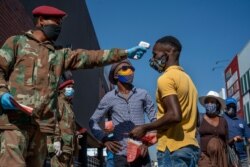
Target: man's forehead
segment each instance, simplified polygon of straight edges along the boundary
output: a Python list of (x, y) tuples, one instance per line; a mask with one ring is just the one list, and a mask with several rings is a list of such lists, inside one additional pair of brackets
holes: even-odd
[(116, 71), (120, 70), (122, 67), (123, 66), (132, 66), (129, 64), (124, 62), (124, 63), (119, 64), (116, 69)]
[(211, 97), (207, 97), (205, 100), (205, 102), (212, 102), (210, 101), (216, 102), (217, 100), (215, 98)]
[(154, 53), (155, 52), (159, 52), (169, 50), (173, 48), (173, 46), (169, 44), (157, 43), (156, 43), (153, 48)]
[(231, 103), (226, 106), (230, 107), (235, 107), (237, 106), (233, 103)]

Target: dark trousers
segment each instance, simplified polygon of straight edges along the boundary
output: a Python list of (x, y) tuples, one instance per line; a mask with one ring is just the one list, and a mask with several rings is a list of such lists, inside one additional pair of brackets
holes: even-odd
[(117, 167), (151, 167), (151, 164), (149, 154), (147, 154), (144, 158), (142, 157), (137, 158), (134, 162), (130, 163), (127, 162), (127, 158), (126, 156), (118, 155), (114, 155), (114, 166)]

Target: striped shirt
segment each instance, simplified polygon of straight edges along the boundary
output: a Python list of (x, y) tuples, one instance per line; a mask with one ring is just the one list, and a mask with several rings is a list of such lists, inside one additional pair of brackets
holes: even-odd
[(148, 115), (147, 116), (151, 122), (156, 120), (156, 112), (154, 104), (150, 96), (146, 90), (138, 88), (133, 88), (130, 92), (126, 99), (121, 94), (115, 89), (109, 92), (103, 97), (94, 113), (90, 119), (89, 125), (93, 135), (99, 140), (102, 140), (107, 134), (100, 128), (99, 124), (103, 119), (107, 113), (107, 112), (111, 112), (111, 116), (114, 128), (113, 135), (114, 133), (113, 139), (119, 142), (122, 146), (122, 150), (116, 154), (121, 155), (126, 155), (126, 148), (128, 136), (127, 134), (137, 125), (141, 125), (145, 123), (144, 112)]

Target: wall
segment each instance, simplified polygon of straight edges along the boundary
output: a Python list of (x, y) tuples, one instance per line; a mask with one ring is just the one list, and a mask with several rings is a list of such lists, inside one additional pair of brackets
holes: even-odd
[(243, 99), (243, 106), (244, 110), (245, 118), (248, 123), (250, 123), (250, 40), (247, 44), (239, 54), (238, 57), (239, 67), (241, 82), (241, 87)]
[[(12, 35), (21, 34), (26, 31), (33, 28), (32, 16), (31, 11), (36, 7), (42, 5), (49, 5), (54, 6), (67, 12), (68, 16), (64, 20), (61, 34), (56, 42), (59, 45), (72, 47), (73, 49), (77, 48), (92, 49), (100, 49), (99, 45), (94, 29), (91, 19), (89, 15), (88, 9), (84, 0), (76, 0), (72, 1), (66, 0), (60, 0), (60, 4), (58, 1), (44, 0), (0, 0), (0, 9), (1, 13), (0, 18), (0, 42), (3, 43), (8, 37)], [(73, 101), (74, 105), (74, 111), (76, 115), (76, 119), (81, 126), (88, 128), (88, 122), (90, 117), (94, 111), (98, 104), (100, 99), (104, 94), (105, 90), (107, 87), (103, 74), (103, 68), (94, 68), (96, 69), (74, 71), (73, 73), (75, 81), (75, 85), (76, 93), (75, 97)]]

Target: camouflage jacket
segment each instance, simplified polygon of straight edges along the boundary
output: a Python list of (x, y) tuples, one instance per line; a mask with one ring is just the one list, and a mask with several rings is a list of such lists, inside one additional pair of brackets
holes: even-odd
[(60, 93), (58, 97), (58, 109), (59, 113), (58, 122), (58, 126), (59, 135), (63, 144), (62, 150), (64, 151), (62, 152), (66, 152), (70, 154), (74, 153), (73, 152), (74, 146), (74, 138), (76, 129), (74, 112), (73, 112), (72, 108), (72, 104), (68, 101), (63, 93)]
[(63, 93), (64, 92), (60, 92), (58, 98), (58, 110), (56, 122), (56, 128), (55, 135), (51, 135), (47, 137), (47, 144), (48, 150), (50, 153), (54, 153), (55, 151), (53, 147), (53, 142), (58, 141), (60, 141), (62, 144), (62, 151), (71, 155), (73, 154), (74, 149), (76, 141), (75, 135), (76, 129), (75, 118), (74, 113), (72, 109), (72, 104), (68, 101)]
[(40, 42), (35, 39), (32, 34), (32, 30), (23, 35), (12, 36), (6, 41), (0, 50), (0, 96), (4, 93), (10, 91), (16, 101), (27, 106), (34, 108), (33, 117), (29, 117), (20, 111), (4, 111), (0, 108), (0, 129), (16, 129), (25, 124), (29, 125), (34, 123), (39, 125), (41, 131), (47, 133), (54, 133), (55, 127), (55, 115), (57, 103), (57, 88), (60, 75), (66, 70), (72, 70), (90, 68), (110, 64), (121, 60), (127, 58), (127, 53), (123, 49), (100, 50), (93, 51), (80, 49), (74, 50), (67, 48), (55, 48), (52, 43), (48, 41), (44, 42)]

